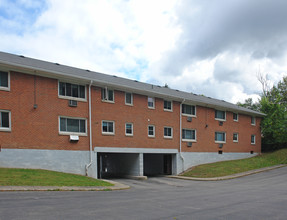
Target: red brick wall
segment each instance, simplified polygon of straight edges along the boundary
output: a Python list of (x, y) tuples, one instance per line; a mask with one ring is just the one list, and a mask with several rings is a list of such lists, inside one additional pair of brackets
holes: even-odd
[[(4, 148), (54, 149), (65, 150), (89, 150), (89, 140), (88, 136), (80, 136), (79, 143), (69, 143), (69, 136), (59, 134), (59, 116), (64, 116), (88, 118), (88, 102), (78, 101), (78, 107), (68, 107), (68, 99), (63, 99), (58, 97), (58, 80), (36, 76), (36, 82), (34, 76), (20, 73), (11, 72), (11, 80), (10, 91), (0, 91), (0, 109), (11, 110), (12, 132), (0, 132), (0, 145)], [(133, 94), (133, 106), (125, 105), (125, 93), (121, 91), (115, 91), (115, 103), (109, 103), (101, 101), (101, 89), (98, 87), (92, 87), (92, 120), (93, 146), (102, 147), (158, 148), (168, 149), (179, 149), (179, 137), (180, 133), (179, 128), (180, 103), (173, 101), (173, 112), (168, 112), (163, 110), (163, 99), (155, 98), (155, 109), (149, 109), (147, 106), (147, 96), (135, 94)], [(182, 142), (182, 150), (185, 152), (217, 152), (219, 149), (218, 144), (214, 142), (215, 131), (222, 131), (226, 132), (226, 142), (222, 147), (223, 152), (260, 152), (261, 145), (260, 128), (260, 119), (257, 117), (256, 126), (252, 126), (250, 116), (240, 114), (238, 123), (233, 121), (233, 112), (226, 112), (226, 120), (221, 127), (218, 122), (214, 117), (214, 109), (197, 106), (196, 111), (196, 117), (192, 118), (192, 122), (187, 122), (186, 116), (182, 116), (182, 128), (196, 129), (197, 133), (197, 140), (191, 147), (187, 147), (187, 142)], [(102, 135), (101, 128), (101, 124), (102, 120), (109, 120), (115, 122), (115, 135)], [(163, 137), (164, 126), (173, 127), (173, 139), (167, 139)], [(133, 137), (125, 136), (125, 122), (133, 123)], [(148, 125), (155, 125), (155, 138), (148, 137)], [(234, 144), (232, 138), (234, 132), (239, 133), (239, 142)], [(34, 85), (36, 85), (36, 104), (39, 106), (34, 110)], [(256, 134), (256, 144), (251, 146), (251, 134)], [(87, 85), (87, 101), (89, 95)]]
[(33, 109), (34, 103), (34, 76), (20, 73), (11, 72), (10, 77), (10, 91), (0, 91), (0, 109), (11, 110), (11, 132), (0, 132), (0, 143), (3, 148), (19, 148), (42, 149), (78, 150), (88, 150), (89, 146), (88, 137), (80, 137), (80, 141), (77, 143), (69, 143), (69, 136), (63, 135), (59, 135), (58, 118), (61, 115), (66, 116), (81, 117), (88, 118), (88, 102), (78, 102), (78, 107), (74, 108), (68, 106), (68, 100), (64, 99), (58, 98), (58, 80), (41, 77), (36, 76), (36, 104), (38, 105), (37, 109)]

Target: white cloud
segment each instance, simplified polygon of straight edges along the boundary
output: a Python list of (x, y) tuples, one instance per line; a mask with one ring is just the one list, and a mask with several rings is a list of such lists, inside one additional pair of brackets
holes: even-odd
[[(121, 0), (87, 0), (83, 1), (71, 0), (47, 0), (46, 2), (33, 0), (19, 0), (15, 2), (0, 0), (0, 10), (3, 19), (0, 23), (0, 50), (105, 73), (131, 78), (162, 85), (166, 83), (173, 88), (226, 100), (236, 103), (250, 97), (257, 97), (261, 90), (261, 86), (256, 77), (259, 67), (262, 73), (267, 74), (270, 80), (277, 83), (286, 74), (287, 42), (287, 18), (284, 8), (286, 4), (284, 0), (279, 0), (275, 3), (267, 0), (258, 1), (236, 0), (231, 1), (221, 0), (214, 2), (203, 0), (182, 1), (170, 0), (148, 0), (144, 1), (134, 0), (127, 1)], [(5, 15), (7, 11), (12, 11), (16, 16)]]

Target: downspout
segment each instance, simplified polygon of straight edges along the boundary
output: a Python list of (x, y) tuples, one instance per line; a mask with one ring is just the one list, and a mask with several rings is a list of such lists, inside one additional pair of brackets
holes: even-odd
[(92, 164), (93, 163), (92, 156), (93, 151), (92, 150), (93, 145), (92, 140), (92, 123), (91, 114), (92, 116), (91, 110), (92, 106), (91, 108), (91, 88), (93, 81), (91, 81), (89, 85), (89, 152), (90, 150), (89, 159), (89, 164), (86, 164), (85, 168), (86, 176), (88, 176), (88, 170), (89, 168)]
[(185, 100), (184, 98), (180, 105), (180, 147), (179, 151), (182, 162), (182, 171), (184, 171), (184, 158), (182, 154), (182, 105), (185, 101)]

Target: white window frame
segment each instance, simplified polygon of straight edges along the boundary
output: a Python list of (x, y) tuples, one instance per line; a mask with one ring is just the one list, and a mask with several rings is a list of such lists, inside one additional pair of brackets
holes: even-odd
[[(153, 137), (154, 139), (155, 135), (155, 125), (148, 125), (148, 137)], [(150, 135), (149, 132), (149, 127), (153, 127), (153, 135)]]
[(215, 137), (216, 139), (216, 133), (223, 133), (224, 135), (224, 141), (219, 141), (215, 139), (215, 144), (216, 143), (226, 143), (226, 132), (220, 131), (216, 131), (215, 133)]
[[(87, 100), (87, 90), (86, 85), (80, 84), (74, 82), (64, 81), (58, 80), (58, 98), (71, 100), (82, 101), (86, 102)], [(60, 83), (67, 83), (80, 86), (84, 86), (85, 88), (85, 98), (76, 97), (64, 95), (60, 95)]]
[[(106, 86), (105, 88), (101, 88), (101, 96), (102, 102), (115, 103), (115, 93), (113, 89), (108, 89)], [(113, 99), (111, 100), (107, 99), (108, 93), (109, 95), (109, 91), (112, 91), (113, 98), (112, 96)], [(103, 90), (105, 90), (105, 95), (106, 97), (103, 97)]]
[(9, 121), (9, 127), (8, 128), (6, 127), (0, 127), (0, 133), (1, 131), (5, 131), (8, 132), (6, 131), (10, 132), (11, 130), (11, 126), (12, 128), (11, 123), (11, 111), (7, 110), (1, 110), (0, 108), (0, 126), (2, 122), (2, 114), (1, 113), (3, 112), (8, 113)]
[[(215, 120), (222, 121), (226, 121), (226, 111), (220, 110), (215, 109)], [(224, 119), (218, 118), (216, 118), (216, 111), (219, 111), (224, 112)]]
[[(238, 143), (239, 141), (239, 135), (236, 131), (234, 134), (233, 132), (233, 137), (232, 138), (234, 143)], [(234, 138), (235, 133), (237, 135), (237, 139), (235, 141)]]
[[(251, 144), (254, 145), (256, 144), (256, 135), (253, 135), (252, 133), (251, 138)], [(254, 142), (252, 142), (252, 137), (254, 137)]]
[[(58, 122), (59, 126), (58, 124), (59, 134), (62, 135), (72, 135), (83, 136), (87, 136), (87, 119), (85, 118), (75, 117), (65, 116), (61, 115), (63, 116), (59, 116), (58, 118)], [(61, 131), (61, 121), (60, 119), (63, 118), (70, 119), (81, 120), (85, 120), (85, 133), (81, 132), (73, 132), (65, 131)]]
[[(113, 121), (106, 120), (102, 120), (101, 125), (101, 130), (103, 135), (115, 135), (115, 122)], [(103, 124), (104, 122), (108, 123), (112, 123), (113, 127), (113, 132), (107, 132), (103, 131)]]
[[(147, 97), (148, 108), (151, 109), (155, 109), (155, 98), (153, 97)], [(153, 104), (153, 106), (149, 106), (149, 103), (154, 103)], [(152, 102), (149, 101), (150, 98), (152, 101)]]
[(6, 72), (8, 75), (8, 87), (6, 87), (0, 86), (0, 90), (6, 91), (10, 91), (10, 71), (8, 71), (0, 70), (2, 72)]
[(233, 115), (234, 116), (235, 113), (237, 115), (237, 119), (234, 119), (234, 117), (233, 117), (233, 121), (238, 122), (239, 120), (239, 114), (234, 112)]
[[(182, 115), (185, 116), (192, 117), (196, 117), (196, 105), (182, 104), (182, 108), (181, 112), (182, 110)], [(183, 108), (184, 110), (183, 105), (194, 107), (194, 114), (183, 113)]]
[[(255, 116), (251, 116), (251, 124), (252, 126), (256, 126), (256, 117)], [(253, 120), (254, 118), (254, 122)]]
[(164, 107), (164, 111), (172, 112), (173, 110), (173, 101), (168, 100), (164, 100), (164, 104), (166, 102), (170, 102), (171, 106), (171, 109), (169, 109), (165, 108), (165, 105)]
[(195, 129), (191, 129), (183, 128), (182, 131), (182, 136), (184, 132), (184, 130), (187, 130), (194, 131), (195, 138), (193, 139), (188, 139), (181, 137), (182, 139), (182, 141), (189, 142), (196, 142), (197, 140), (197, 130)]
[[(165, 126), (164, 129), (164, 138), (168, 139), (172, 139), (173, 137), (173, 128), (171, 127)], [(171, 136), (166, 136), (165, 133), (165, 129), (171, 129)]]
[[(133, 93), (125, 92), (125, 105), (133, 106)], [(127, 100), (127, 94), (130, 94), (131, 96), (131, 103), (128, 103)]]
[[(128, 136), (133, 136), (133, 123), (125, 123), (125, 135)], [(127, 125), (130, 124), (131, 126), (131, 134), (129, 133), (127, 133)]]

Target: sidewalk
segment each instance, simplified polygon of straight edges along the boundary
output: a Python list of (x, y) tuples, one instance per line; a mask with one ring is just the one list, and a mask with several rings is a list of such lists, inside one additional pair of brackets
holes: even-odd
[(254, 174), (258, 173), (275, 169), (287, 166), (286, 164), (281, 164), (283, 165), (277, 165), (275, 166), (262, 168), (245, 172), (241, 173), (239, 173), (231, 175), (219, 177), (207, 178), (197, 178), (193, 177), (177, 176), (168, 176), (171, 178), (175, 178), (188, 180), (201, 181), (214, 181), (225, 180), (232, 179), (240, 177), (244, 177), (245, 176)]
[(76, 186), (0, 186), (0, 191), (104, 191), (121, 190), (128, 189), (131, 187), (129, 186), (124, 184), (109, 180), (103, 180), (105, 181), (114, 184), (114, 186), (91, 187), (87, 186), (88, 187)]

